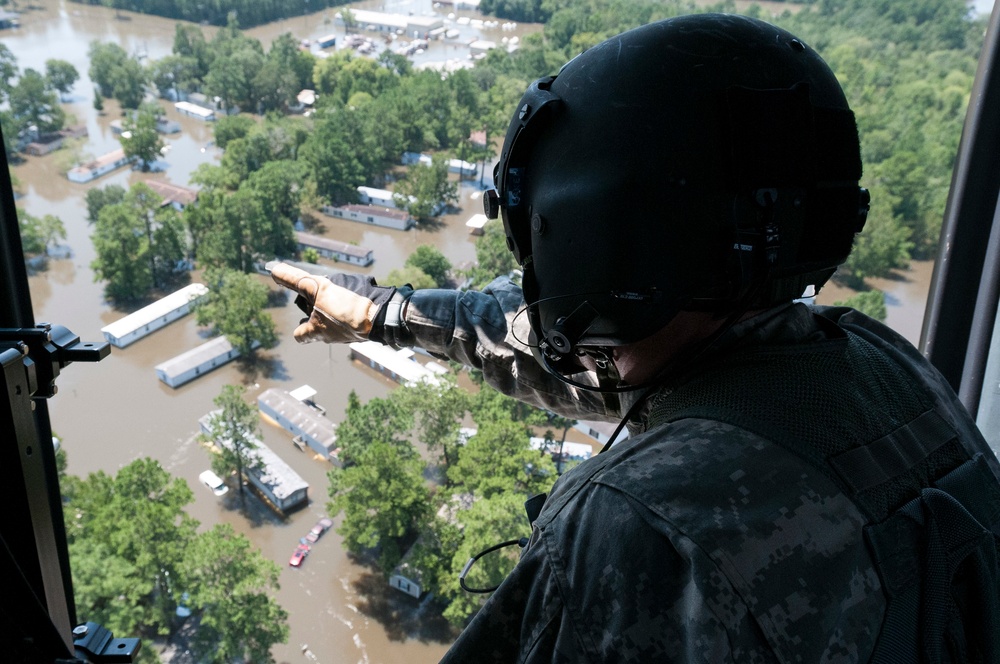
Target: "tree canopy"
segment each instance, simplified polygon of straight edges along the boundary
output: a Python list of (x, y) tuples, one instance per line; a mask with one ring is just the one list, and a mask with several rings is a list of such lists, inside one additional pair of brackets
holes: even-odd
[(210, 291), (194, 307), (197, 324), (209, 327), (215, 333), (224, 335), (242, 356), (251, 356), (257, 347), (270, 348), (278, 342), (274, 322), (266, 310), (269, 288), (254, 276), (231, 270), (209, 270), (204, 277)]

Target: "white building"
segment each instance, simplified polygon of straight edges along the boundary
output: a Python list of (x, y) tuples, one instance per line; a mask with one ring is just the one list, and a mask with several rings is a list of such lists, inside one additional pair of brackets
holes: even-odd
[(193, 103), (188, 101), (181, 101), (174, 104), (176, 110), (183, 115), (206, 121), (214, 121), (216, 118), (215, 111)]
[(176, 388), (194, 379), (219, 367), (240, 356), (240, 352), (232, 346), (231, 342), (223, 335), (210, 340), (196, 347), (157, 365), (155, 369), (158, 378), (171, 387)]
[(86, 183), (131, 163), (132, 159), (126, 156), (123, 149), (117, 149), (94, 160), (72, 168), (67, 174), (68, 180), (78, 183)]
[[(442, 27), (444, 24), (442, 19), (435, 17), (389, 13), (357, 9), (351, 9), (350, 13), (356, 26), (365, 30), (383, 33), (401, 34), (411, 38), (416, 37), (426, 38), (432, 30)], [(345, 26), (343, 12), (339, 11), (335, 15), (335, 21), (338, 26)]]
[(373, 205), (346, 204), (333, 206), (323, 206), (320, 211), (330, 216), (397, 230), (407, 230), (415, 224), (415, 220), (405, 211), (392, 208)]
[[(252, 440), (255, 448), (251, 453), (259, 462), (259, 467), (246, 472), (249, 481), (272, 506), (282, 512), (287, 512), (307, 502), (309, 484), (275, 453), (255, 436)], [(222, 410), (215, 410), (199, 419), (201, 431), (207, 435), (211, 435), (212, 420), (220, 414)], [(227, 447), (232, 443), (228, 440), (214, 439), (215, 444)]]
[[(477, 176), (479, 171), (478, 164), (454, 158), (448, 159), (448, 172), (458, 174), (461, 176)], [(427, 166), (432, 165), (432, 155), (425, 153), (419, 153), (408, 151), (403, 153), (401, 160), (402, 165), (410, 165), (418, 163)]]
[(484, 234), (484, 225), (488, 222), (488, 218), (482, 213), (476, 213), (465, 223), (466, 227), (470, 229), (470, 234), (478, 236)]
[(299, 231), (295, 231), (297, 245), (300, 252), (308, 248), (314, 249), (322, 256), (364, 267), (370, 265), (374, 260), (372, 250), (347, 243)]
[(207, 294), (209, 288), (199, 283), (193, 283), (157, 301), (102, 328), (102, 334), (108, 342), (118, 347), (123, 348), (189, 313), (195, 301)]
[(293, 434), (313, 450), (337, 466), (342, 467), (338, 454), (337, 440), (334, 423), (325, 417), (325, 412), (313, 401), (316, 391), (307, 384), (290, 392), (276, 388), (268, 389), (258, 397), (258, 408), (262, 414)]
[(365, 341), (349, 343), (351, 359), (358, 360), (384, 375), (401, 384), (428, 382), (434, 384), (438, 383), (437, 375), (438, 371), (416, 361), (414, 352), (407, 348), (397, 350), (374, 341)]
[[(371, 205), (397, 209), (397, 206), (394, 197), (394, 193), (390, 190), (364, 186), (358, 186), (357, 190), (359, 197), (359, 202), (364, 205)], [(415, 197), (411, 196), (410, 199), (415, 201)]]
[[(602, 445), (607, 443), (617, 426), (615, 423), (592, 421), (578, 421), (573, 428), (587, 435)], [(623, 428), (616, 440), (620, 442), (630, 436), (627, 428)]]
[(394, 588), (411, 596), (414, 598), (419, 599), (423, 593), (422, 584), (422, 571), (410, 563), (415, 546), (415, 544), (405, 553), (400, 563), (396, 567), (390, 577), (389, 582), (390, 587)]

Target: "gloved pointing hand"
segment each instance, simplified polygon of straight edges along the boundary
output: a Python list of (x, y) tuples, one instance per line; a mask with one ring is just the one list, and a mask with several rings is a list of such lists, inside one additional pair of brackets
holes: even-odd
[(382, 342), (381, 324), (384, 320), (386, 305), (397, 291), (395, 287), (379, 287), (374, 278), (360, 275), (338, 274), (327, 277), (312, 275), (298, 268), (280, 262), (268, 264), (272, 278), (279, 285), (299, 293), (296, 303), (309, 317), (294, 330), (294, 339), (300, 343), (322, 341), (329, 343), (344, 343), (371, 339)]

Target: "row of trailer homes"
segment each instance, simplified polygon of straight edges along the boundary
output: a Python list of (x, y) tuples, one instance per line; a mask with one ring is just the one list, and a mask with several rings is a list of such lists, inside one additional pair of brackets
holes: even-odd
[[(101, 332), (107, 341), (118, 348), (124, 348), (190, 313), (195, 303), (209, 291), (206, 285), (194, 282), (102, 328)], [(175, 357), (155, 365), (156, 376), (167, 385), (176, 388), (236, 358), (240, 354), (225, 337), (221, 336), (212, 339)]]

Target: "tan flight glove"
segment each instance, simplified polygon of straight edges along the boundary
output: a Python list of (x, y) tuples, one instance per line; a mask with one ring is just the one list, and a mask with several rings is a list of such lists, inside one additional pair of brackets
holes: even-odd
[(379, 287), (373, 278), (360, 275), (338, 274), (328, 277), (312, 275), (298, 268), (279, 262), (266, 265), (277, 284), (299, 293), (295, 303), (309, 316), (294, 331), (294, 339), (300, 343), (323, 341), (327, 343), (346, 343), (371, 339), (382, 342), (382, 324), (385, 318), (385, 306), (397, 292), (396, 287)]

